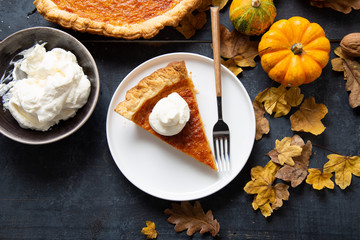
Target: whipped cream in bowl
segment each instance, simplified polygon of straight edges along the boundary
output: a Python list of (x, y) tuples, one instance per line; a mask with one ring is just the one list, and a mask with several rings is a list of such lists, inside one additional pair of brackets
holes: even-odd
[(95, 62), (88, 50), (76, 39), (63, 31), (46, 27), (37, 27), (23, 30), (11, 35), (0, 43), (0, 59), (4, 64), (0, 68), (1, 85), (0, 90), (2, 110), (0, 108), (0, 132), (7, 137), (22, 143), (38, 145), (57, 141), (70, 135), (79, 129), (90, 117), (95, 108), (98, 99), (100, 86), (98, 70)]
[(187, 103), (178, 93), (175, 92), (170, 94), (166, 97), (159, 100), (154, 107), (149, 117), (149, 122), (152, 129), (161, 135), (166, 136), (172, 136), (178, 134), (183, 129), (190, 118), (190, 110)]

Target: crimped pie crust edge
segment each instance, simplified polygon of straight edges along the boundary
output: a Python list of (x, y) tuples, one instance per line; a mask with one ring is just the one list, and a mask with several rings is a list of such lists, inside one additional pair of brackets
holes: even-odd
[(164, 87), (172, 85), (182, 80), (182, 79), (189, 78), (185, 63), (184, 61), (180, 61), (176, 62), (171, 62), (166, 66), (157, 70), (148, 76), (142, 79), (137, 85), (132, 88), (128, 90), (125, 96), (125, 100), (121, 102), (116, 106), (115, 111), (126, 118), (132, 120), (133, 115), (139, 110), (146, 101), (152, 98), (158, 94)]
[(146, 39), (154, 37), (158, 32), (166, 26), (177, 26), (183, 17), (198, 7), (202, 0), (183, 0), (174, 7), (163, 14), (147, 20), (143, 22), (134, 24), (126, 24), (119, 26), (108, 23), (95, 21), (90, 19), (81, 17), (75, 14), (59, 9), (57, 5), (52, 0), (35, 0), (34, 3), (39, 13), (47, 20), (58, 24), (66, 28), (71, 28), (77, 31), (108, 36), (113, 37), (129, 39), (145, 38)]

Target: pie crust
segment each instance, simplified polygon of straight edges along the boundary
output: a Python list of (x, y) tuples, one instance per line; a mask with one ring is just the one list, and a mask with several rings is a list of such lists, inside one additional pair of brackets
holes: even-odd
[[(204, 130), (203, 123), (201, 119), (196, 99), (194, 85), (188, 74), (184, 61), (170, 63), (165, 67), (157, 70), (148, 76), (144, 78), (134, 87), (127, 91), (124, 101), (118, 104), (115, 111), (126, 118), (132, 121), (138, 125), (167, 143), (216, 170), (217, 169), (213, 154)], [(188, 104), (190, 111), (190, 119), (181, 132), (173, 136), (164, 136), (157, 133), (151, 127), (148, 118), (155, 104), (162, 98), (167, 96), (173, 92), (177, 92)]]
[(141, 37), (146, 39), (154, 37), (158, 32), (166, 26), (177, 26), (184, 16), (196, 9), (200, 4), (202, 0), (148, 0), (144, 1), (138, 0), (113, 0), (109, 1), (97, 0), (35, 0), (34, 3), (39, 13), (43, 15), (46, 20), (56, 23), (66, 28), (71, 28), (77, 31), (128, 39), (136, 39)]

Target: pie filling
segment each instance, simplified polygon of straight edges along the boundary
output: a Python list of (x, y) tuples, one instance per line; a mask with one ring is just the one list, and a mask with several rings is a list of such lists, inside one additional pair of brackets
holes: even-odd
[[(190, 79), (183, 79), (174, 85), (166, 87), (158, 94), (154, 97), (146, 101), (143, 105), (134, 115), (132, 120), (137, 124), (143, 128), (166, 142), (176, 148), (197, 159), (202, 159), (206, 165), (213, 165), (212, 158), (212, 152), (208, 147), (207, 139), (203, 130), (202, 123), (198, 109), (198, 107), (194, 92), (188, 87), (193, 85)], [(164, 136), (155, 132), (151, 127), (148, 119), (151, 112), (156, 103), (162, 98), (173, 92), (177, 92), (187, 103), (190, 109), (190, 119), (180, 133), (173, 136)]]
[(178, 4), (182, 0), (111, 0), (107, 1), (91, 0), (51, 0), (57, 5), (59, 9), (75, 14), (81, 17), (90, 19), (94, 21), (105, 22), (115, 25), (123, 25), (124, 23), (133, 24), (142, 22), (160, 15), (171, 9)]

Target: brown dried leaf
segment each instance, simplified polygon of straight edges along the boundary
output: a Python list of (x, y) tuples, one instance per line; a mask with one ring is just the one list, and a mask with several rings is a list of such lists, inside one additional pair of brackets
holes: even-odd
[(346, 14), (350, 13), (352, 9), (358, 10), (359, 8), (360, 10), (360, 0), (310, 0), (310, 4), (313, 6), (320, 7), (318, 8), (326, 7), (331, 8), (335, 10)]
[(290, 115), (291, 129), (294, 131), (298, 131), (309, 132), (315, 135), (320, 135), (325, 129), (325, 127), (320, 120), (324, 118), (328, 111), (327, 107), (323, 104), (317, 104), (314, 97), (310, 97), (305, 100), (300, 107), (300, 109), (291, 116)]
[(218, 222), (213, 216), (211, 209), (205, 214), (203, 209), (198, 201), (195, 202), (193, 207), (189, 202), (185, 201), (180, 204), (173, 203), (171, 209), (167, 209), (163, 212), (167, 215), (171, 215), (170, 216), (167, 221), (175, 225), (174, 229), (177, 233), (187, 229), (187, 235), (192, 236), (195, 232), (200, 231), (201, 234), (208, 232), (213, 236), (217, 235), (220, 229), (220, 226)]
[(344, 79), (346, 80), (345, 89), (346, 91), (350, 91), (349, 98), (349, 105), (353, 108), (360, 106), (360, 63), (352, 58), (347, 56), (348, 55), (343, 54), (341, 47), (337, 47), (334, 51), (337, 56), (340, 58), (336, 58), (331, 61), (333, 70), (336, 71), (344, 71)]
[(223, 25), (221, 23), (220, 28), (220, 53), (222, 57), (227, 58), (231, 58), (235, 56), (238, 52), (238, 49), (249, 40), (249, 37), (242, 34), (235, 30), (231, 32)]
[(344, 58), (344, 77), (346, 81), (345, 88), (346, 91), (350, 91), (349, 98), (349, 103), (352, 108), (356, 108), (356, 107), (360, 106), (360, 63), (354, 60), (346, 58), (345, 60)]
[(279, 170), (276, 174), (276, 178), (280, 179), (287, 182), (291, 182), (291, 187), (293, 187), (294, 188), (302, 183), (306, 177), (309, 164), (310, 157), (312, 154), (312, 145), (310, 141), (308, 141), (305, 146), (305, 144), (301, 137), (297, 135), (294, 135), (292, 139), (292, 143), (291, 144), (300, 146), (302, 149), (301, 155), (293, 158), (294, 162), (294, 166), (285, 165), (281, 168)]
[(259, 140), (262, 138), (263, 134), (268, 134), (270, 130), (269, 123), (269, 121), (264, 117), (265, 111), (263, 106), (260, 102), (256, 101), (253, 102), (254, 113), (255, 111), (256, 127), (256, 131), (255, 140)]
[(258, 54), (258, 42), (250, 41), (248, 41), (248, 42), (240, 47), (239, 48), (236, 55), (233, 58), (237, 65), (241, 67), (254, 67), (256, 66), (256, 62), (254, 60), (255, 58)]
[(281, 183), (277, 183), (274, 187), (275, 196), (275, 200), (271, 202), (271, 205), (274, 210), (279, 209), (283, 204), (283, 200), (288, 200), (290, 195), (288, 191), (289, 186), (287, 184)]
[(197, 30), (201, 29), (206, 23), (207, 21), (207, 17), (205, 12), (199, 12), (195, 15), (192, 14), (194, 13), (190, 13), (187, 15), (180, 21), (179, 26), (176, 27), (176, 30), (183, 34), (186, 39), (188, 39), (195, 35), (196, 31)]
[(249, 36), (244, 35), (235, 30), (234, 29), (231, 33), (224, 25), (220, 25), (220, 41), (221, 47), (220, 45), (221, 56), (226, 59), (231, 58), (235, 58), (234, 61), (237, 62), (238, 66), (243, 67), (254, 67), (256, 64), (253, 59), (258, 55), (258, 42), (250, 41)]
[(196, 10), (199, 12), (205, 12), (205, 11), (209, 10), (209, 9), (212, 4), (212, 0), (202, 0), (199, 6)]

